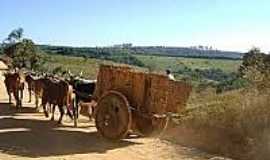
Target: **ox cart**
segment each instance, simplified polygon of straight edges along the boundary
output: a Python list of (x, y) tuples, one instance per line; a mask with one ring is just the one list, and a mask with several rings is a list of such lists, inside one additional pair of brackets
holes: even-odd
[(95, 122), (98, 131), (103, 137), (114, 140), (118, 140), (126, 137), (126, 136), (130, 131), (147, 136), (163, 130), (167, 123), (167, 118), (170, 113), (180, 113), (184, 108), (191, 91), (191, 86), (183, 82), (169, 80), (167, 76), (158, 74), (148, 73), (126, 66), (121, 66), (101, 65), (98, 75), (96, 88), (94, 93), (93, 98), (97, 103), (95, 114)]

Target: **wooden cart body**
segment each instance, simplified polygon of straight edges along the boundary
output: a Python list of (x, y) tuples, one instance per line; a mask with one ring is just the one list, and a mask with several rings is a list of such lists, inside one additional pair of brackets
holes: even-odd
[[(99, 105), (99, 102), (106, 97), (110, 97), (111, 94), (116, 94), (121, 97), (123, 97), (119, 99), (125, 99), (128, 108), (127, 112), (130, 112), (131, 117), (126, 119), (131, 120), (130, 124), (125, 124), (128, 130), (137, 131), (144, 135), (148, 135), (153, 133), (154, 131), (164, 127), (164, 118), (159, 118), (163, 115), (169, 112), (174, 113), (178, 113), (182, 111), (185, 107), (188, 98), (191, 91), (191, 86), (183, 82), (177, 81), (169, 80), (167, 76), (163, 75), (156, 74), (143, 72), (133, 68), (124, 66), (120, 66), (102, 65), (100, 68), (97, 80), (97, 84), (96, 89), (94, 93), (94, 98), (97, 102), (97, 112), (99, 109), (99, 107), (107, 107), (103, 105)], [(104, 128), (98, 126), (98, 121), (97, 126), (98, 130), (102, 130)], [(113, 138), (122, 138), (126, 135), (122, 135), (118, 137), (110, 137)], [(107, 137), (106, 132), (103, 136)], [(106, 116), (104, 115), (98, 115), (101, 116)]]

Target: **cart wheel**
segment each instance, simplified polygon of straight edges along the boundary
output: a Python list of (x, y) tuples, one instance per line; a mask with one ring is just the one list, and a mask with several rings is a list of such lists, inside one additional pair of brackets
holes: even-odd
[(119, 140), (126, 137), (127, 134), (131, 127), (131, 123), (132, 119), (131, 111), (129, 108), (129, 104), (126, 97), (122, 94), (120, 92), (114, 91), (110, 91), (100, 98), (97, 104), (97, 108), (95, 116), (95, 121), (98, 132), (100, 132), (103, 137), (113, 140)]

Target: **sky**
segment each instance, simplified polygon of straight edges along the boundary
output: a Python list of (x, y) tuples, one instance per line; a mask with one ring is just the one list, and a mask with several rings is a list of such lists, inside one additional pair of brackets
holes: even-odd
[(253, 47), (258, 47), (265, 52), (270, 52), (270, 0), (1, 0), (0, 5), (0, 40), (3, 40), (15, 28), (22, 27), (24, 30), (25, 37), (33, 39), (35, 43), (42, 44), (72, 46), (110, 46), (115, 44), (128, 43), (138, 46), (151, 46), (155, 45), (164, 46), (184, 46), (184, 47), (201, 45), (214, 47), (223, 50), (246, 52)]

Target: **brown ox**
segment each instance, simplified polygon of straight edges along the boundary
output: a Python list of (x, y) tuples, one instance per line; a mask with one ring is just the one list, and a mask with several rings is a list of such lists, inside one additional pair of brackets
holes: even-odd
[(24, 79), (22, 75), (19, 75), (21, 74), (17, 72), (13, 73), (9, 72), (4, 74), (5, 78), (4, 82), (6, 87), (7, 92), (9, 96), (9, 103), (11, 103), (11, 94), (12, 92), (15, 99), (16, 103), (16, 108), (22, 107), (23, 92), (24, 86)]
[(43, 79), (41, 78), (37, 79), (34, 79), (33, 84), (33, 89), (35, 97), (36, 110), (37, 108), (38, 110), (39, 102), (39, 98), (42, 98), (43, 93), (44, 89)]
[(66, 106), (68, 114), (72, 120), (73, 118), (70, 111), (72, 109), (73, 109), (72, 87), (65, 81), (63, 80), (58, 80), (47, 78), (42, 79), (42, 80), (44, 87), (43, 93), (42, 96), (42, 104), (45, 116), (47, 117), (49, 116), (47, 110), (46, 106), (49, 102), (49, 104), (53, 104), (53, 108), (51, 120), (54, 120), (54, 116), (55, 106), (57, 105), (59, 109), (61, 115), (58, 121), (58, 123), (61, 123), (63, 115), (64, 115), (64, 106)]
[(43, 82), (43, 78), (41, 78), (35, 77), (29, 74), (25, 78), (28, 85), (29, 98), (29, 102), (31, 102), (31, 96), (33, 92), (35, 96), (35, 99), (36, 109), (38, 109), (39, 99), (40, 98), (42, 98), (43, 89), (44, 87)]
[(29, 102), (31, 102), (31, 96), (32, 98), (31, 94), (32, 90), (33, 92), (34, 84), (34, 78), (31, 74), (27, 74), (25, 78), (25, 80), (27, 84), (29, 96)]

